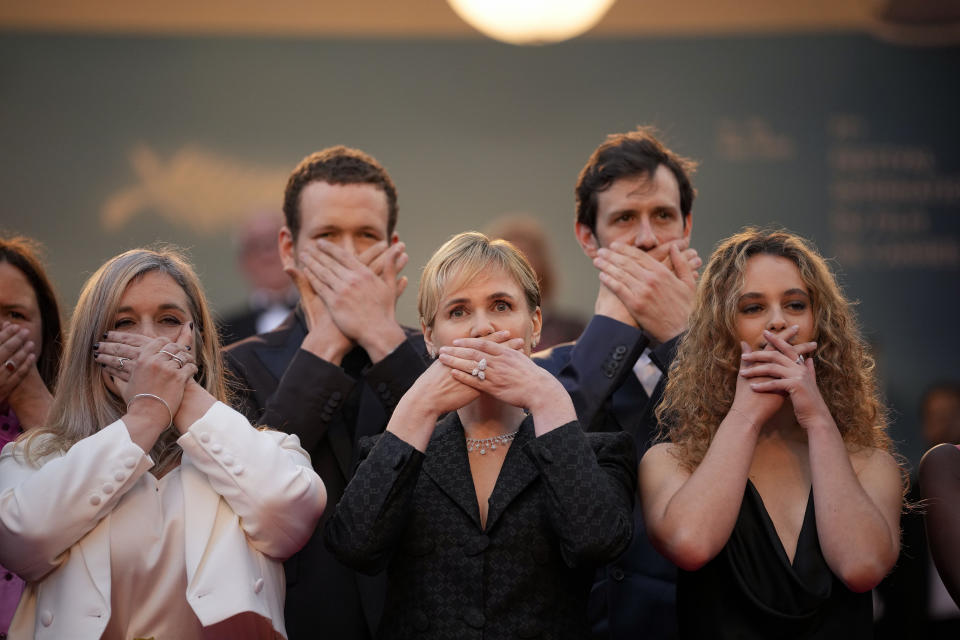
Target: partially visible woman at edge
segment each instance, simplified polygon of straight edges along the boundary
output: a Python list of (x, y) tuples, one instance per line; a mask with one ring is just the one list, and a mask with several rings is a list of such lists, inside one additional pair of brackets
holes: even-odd
[(630, 541), (637, 462), (631, 437), (625, 433), (583, 434), (570, 397), (558, 381), (529, 358), (541, 328), (540, 295), (536, 277), (523, 255), (507, 242), (472, 232), (454, 236), (431, 257), (422, 274), (418, 303), (427, 349), (439, 357), (399, 401), (384, 435), (361, 443), (361, 462), (325, 531), (327, 543), (344, 563), (371, 574), (387, 569), (387, 601), (377, 638), (496, 638), (533, 637), (581, 639), (589, 635), (585, 606), (595, 570), (621, 553)]
[[(27, 429), (45, 425), (59, 369), (62, 347), (61, 320), (58, 302), (39, 256), (38, 245), (24, 236), (0, 236), (0, 450)], [(7, 632), (24, 586), (23, 580), (0, 565), (0, 638)]]
[(0, 561), (28, 580), (8, 637), (125, 640), (133, 638), (284, 638), (282, 560), (298, 550), (310, 535), (325, 503), (325, 490), (295, 436), (255, 429), (228, 405), (216, 329), (198, 279), (189, 264), (176, 251), (136, 249), (109, 260), (86, 282), (76, 307), (65, 348), (61, 378), (46, 427), (34, 428), (0, 454)]
[(650, 536), (656, 547), (680, 567), (677, 600), (681, 638), (872, 638), (872, 590), (895, 564), (899, 550), (903, 479), (886, 431), (885, 409), (879, 401), (873, 364), (852, 313), (825, 261), (804, 240), (787, 232), (747, 229), (718, 244), (700, 281), (689, 332), (682, 340), (658, 414), (668, 442), (657, 444), (644, 455), (640, 467), (641, 500)]

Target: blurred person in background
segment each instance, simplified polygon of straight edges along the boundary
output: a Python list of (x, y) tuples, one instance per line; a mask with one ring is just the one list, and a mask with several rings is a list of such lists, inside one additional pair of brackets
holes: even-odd
[(557, 285), (557, 273), (547, 232), (539, 220), (529, 215), (505, 215), (495, 220), (486, 228), (485, 233), (491, 238), (501, 238), (510, 242), (520, 250), (531, 264), (539, 279), (542, 297), (543, 322), (538, 349), (545, 350), (559, 344), (576, 340), (587, 325), (582, 318), (572, 314), (562, 312), (555, 307), (555, 297)]
[(219, 322), (222, 345), (228, 345), (248, 337), (274, 329), (287, 317), (298, 301), (299, 295), (296, 287), (284, 271), (278, 248), (278, 238), (282, 223), (282, 215), (277, 212), (262, 212), (252, 216), (243, 226), (237, 237), (237, 260), (240, 271), (248, 285), (249, 293), (245, 308), (228, 313)]
[[(0, 240), (0, 450), (13, 441), (25, 430), (45, 426), (59, 372), (62, 343), (61, 320), (57, 299), (39, 257), (39, 246), (25, 237), (3, 236)], [(24, 586), (23, 579), (0, 565), (0, 638), (5, 637)]]

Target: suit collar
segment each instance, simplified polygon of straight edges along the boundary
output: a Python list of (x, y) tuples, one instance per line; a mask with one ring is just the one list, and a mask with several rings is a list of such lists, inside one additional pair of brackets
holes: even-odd
[(302, 311), (299, 306), (289, 314), (282, 324), (273, 331), (265, 334), (262, 343), (254, 347), (254, 352), (263, 365), (277, 380), (281, 379), (289, 364), (299, 349), (307, 333)]
[(535, 437), (532, 416), (527, 416), (521, 424), (518, 432), (505, 457), (504, 462), (490, 497), (486, 525), (486, 530), (491, 530), (511, 502), (534, 480), (539, 476), (539, 470), (523, 450), (530, 441)]
[(427, 449), (423, 469), (449, 498), (463, 510), (479, 529), (481, 529), (478, 504), (467, 455), (465, 437), (462, 425), (455, 411), (448, 414), (438, 423)]
[[(470, 468), (463, 427), (456, 412), (451, 412), (438, 424), (428, 447), (423, 469), (445, 494), (481, 529), (478, 502)], [(508, 450), (490, 498), (485, 530), (491, 530), (511, 502), (539, 475), (539, 471), (523, 450), (526, 444), (534, 438), (532, 418), (528, 416), (522, 423), (516, 437)]]

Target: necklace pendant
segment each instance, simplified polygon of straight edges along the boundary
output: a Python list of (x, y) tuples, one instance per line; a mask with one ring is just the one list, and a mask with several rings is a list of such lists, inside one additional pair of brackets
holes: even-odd
[(482, 449), (481, 447), (480, 452), (481, 455), (485, 455), (486, 453), (486, 449)]

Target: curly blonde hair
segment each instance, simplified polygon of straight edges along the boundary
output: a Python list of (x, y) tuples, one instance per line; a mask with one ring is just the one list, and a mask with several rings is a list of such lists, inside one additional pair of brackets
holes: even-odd
[(679, 462), (691, 472), (702, 461), (718, 427), (732, 406), (740, 363), (741, 350), (736, 327), (737, 301), (743, 290), (746, 264), (751, 257), (762, 254), (786, 258), (795, 265), (810, 295), (814, 319), (814, 339), (818, 345), (814, 360), (818, 387), (848, 449), (878, 448), (892, 453), (885, 408), (878, 393), (874, 361), (861, 334), (850, 302), (845, 298), (825, 260), (807, 241), (787, 231), (746, 228), (741, 232), (719, 243), (700, 279), (689, 330), (682, 339), (671, 367), (663, 401), (657, 410), (662, 438), (672, 441)]

